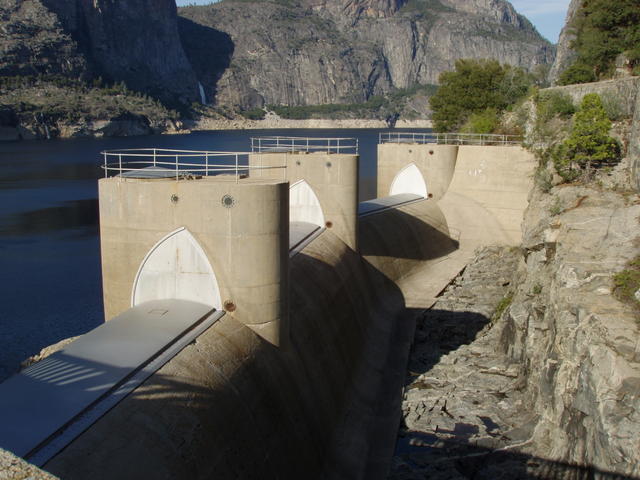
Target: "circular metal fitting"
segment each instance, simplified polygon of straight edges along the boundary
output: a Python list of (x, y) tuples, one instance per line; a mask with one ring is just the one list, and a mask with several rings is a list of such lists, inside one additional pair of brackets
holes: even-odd
[(179, 199), (178, 195), (174, 194), (170, 197), (171, 203), (176, 204), (178, 203)]
[(325, 224), (327, 228), (331, 228), (333, 227), (333, 223), (331, 221), (327, 221)]
[(332, 165), (332, 163), (330, 162), (326, 162), (326, 167), (330, 168)]
[(429, 154), (432, 155), (434, 154), (434, 151), (433, 150), (429, 150)]
[(236, 306), (234, 302), (230, 300), (226, 300), (223, 305), (224, 310), (228, 312), (233, 312), (236, 310)]
[(235, 200), (233, 196), (229, 195), (224, 195), (221, 200), (221, 204), (226, 208), (232, 208), (235, 204)]

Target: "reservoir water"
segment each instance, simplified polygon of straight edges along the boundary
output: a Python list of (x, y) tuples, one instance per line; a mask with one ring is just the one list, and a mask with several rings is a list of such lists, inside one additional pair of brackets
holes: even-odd
[(100, 139), (80, 139), (0, 143), (0, 382), (15, 371), (21, 361), (45, 347), (66, 338), (86, 333), (103, 322), (98, 224), (97, 179), (102, 176), (100, 151), (107, 149), (138, 148), (150, 147), (201, 150), (249, 151), (251, 136), (355, 137), (359, 140), (361, 160), (360, 167), (360, 200), (375, 198), (376, 166), (376, 148), (379, 129), (337, 130), (252, 130), (196, 132), (191, 134)]

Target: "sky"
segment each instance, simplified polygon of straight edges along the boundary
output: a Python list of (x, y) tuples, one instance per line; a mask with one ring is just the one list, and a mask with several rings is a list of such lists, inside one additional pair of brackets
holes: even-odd
[[(557, 43), (560, 32), (564, 24), (566, 14), (570, 0), (511, 0), (511, 2), (518, 12), (526, 16), (536, 27), (541, 34), (553, 43)], [(212, 0), (177, 0), (178, 7), (189, 4), (207, 4), (212, 3)]]

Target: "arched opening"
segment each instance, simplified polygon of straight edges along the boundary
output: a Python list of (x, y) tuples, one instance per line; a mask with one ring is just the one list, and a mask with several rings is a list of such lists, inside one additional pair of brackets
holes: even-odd
[(426, 184), (422, 174), (413, 162), (398, 173), (392, 183), (389, 195), (395, 195), (408, 193), (418, 195), (427, 199), (428, 193)]
[(321, 227), (325, 227), (325, 220), (319, 200), (311, 187), (305, 180), (301, 180), (290, 186), (290, 203), (289, 207), (290, 217), (290, 222), (299, 222), (310, 223)]
[(132, 307), (151, 300), (172, 299), (190, 300), (212, 306), (219, 310), (222, 308), (218, 283), (212, 268), (202, 248), (197, 241), (187, 229), (181, 228), (163, 238), (151, 249), (142, 262), (135, 280), (132, 293)]

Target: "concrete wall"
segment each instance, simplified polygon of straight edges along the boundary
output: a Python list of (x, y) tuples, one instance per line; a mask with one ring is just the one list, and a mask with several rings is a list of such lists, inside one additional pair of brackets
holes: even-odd
[[(105, 315), (108, 320), (131, 307), (134, 284), (142, 262), (155, 245), (169, 233), (184, 227), (201, 247), (215, 275), (222, 303), (232, 302), (236, 308), (229, 314), (275, 345), (286, 342), (287, 333), (288, 253), (288, 183), (280, 181), (243, 179), (238, 184), (233, 179), (222, 177), (210, 177), (197, 180), (154, 179), (150, 180), (112, 178), (99, 180), (101, 245)], [(222, 200), (224, 196), (231, 196), (232, 205), (224, 206)]]
[[(165, 478), (180, 479), (219, 479), (386, 478), (386, 464), (394, 448), (407, 355), (415, 324), (403, 307), (402, 296), (395, 285), (372, 267), (328, 229), (291, 261), (291, 345), (285, 350), (273, 347), (231, 317), (226, 315), (44, 467), (65, 480)], [(362, 476), (368, 464), (373, 469)]]
[(557, 91), (570, 95), (577, 107), (585, 95), (592, 93), (596, 93), (602, 96), (610, 96), (614, 99), (617, 99), (623, 115), (627, 117), (632, 117), (635, 110), (636, 101), (640, 87), (640, 77), (629, 77), (625, 78), (590, 83), (551, 87), (542, 91)]
[(422, 174), (426, 184), (428, 192), (434, 200), (440, 200), (447, 190), (455, 169), (458, 147), (449, 145), (430, 145), (386, 143), (378, 145), (378, 174), (377, 187), (378, 197), (385, 197), (390, 195), (393, 182), (400, 172), (409, 165), (414, 164)]
[(537, 162), (533, 154), (519, 146), (460, 146), (455, 171), (447, 193), (439, 203), (450, 227), (458, 233), (461, 246), (475, 248), (479, 245), (519, 245), (522, 237), (521, 227), (524, 213), (528, 205), (528, 196), (533, 184), (533, 177)]
[[(302, 180), (306, 181), (313, 190), (321, 205), (326, 225), (351, 248), (357, 251), (357, 221), (359, 156), (350, 154), (329, 154), (325, 152), (301, 153), (258, 153), (250, 155), (249, 160), (251, 166), (277, 166), (286, 165), (286, 179), (293, 185)], [(252, 171), (251, 175), (255, 178), (282, 178), (283, 170), (276, 169), (270, 170)]]

